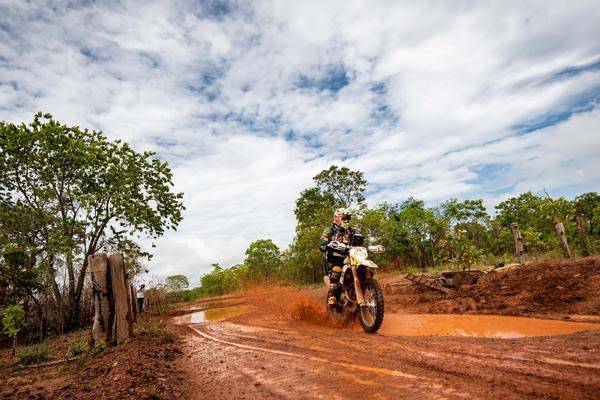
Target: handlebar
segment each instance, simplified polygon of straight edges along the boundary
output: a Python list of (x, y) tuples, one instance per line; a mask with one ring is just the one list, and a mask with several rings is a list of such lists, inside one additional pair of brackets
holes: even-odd
[[(348, 250), (349, 248), (350, 247), (345, 244), (337, 241), (332, 241), (326, 246), (334, 250), (342, 252)], [(372, 245), (374, 246), (369, 246), (368, 245), (367, 250), (372, 253), (382, 253), (386, 250), (385, 249), (382, 245)]]

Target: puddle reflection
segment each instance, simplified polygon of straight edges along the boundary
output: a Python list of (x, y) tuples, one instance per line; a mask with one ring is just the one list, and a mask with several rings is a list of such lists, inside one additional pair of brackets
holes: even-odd
[(485, 315), (400, 314), (386, 314), (380, 332), (387, 335), (421, 336), (433, 335), (483, 337), (508, 339), (524, 337), (541, 336), (551, 336), (591, 330), (600, 330), (600, 324), (577, 322), (570, 322), (555, 320), (546, 320), (533, 318)]
[(223, 320), (234, 317), (251, 312), (255, 310), (255, 308), (251, 306), (232, 306), (230, 307), (226, 307), (207, 309), (178, 317), (177, 316), (176, 323), (181, 324), (187, 324), (222, 321)]

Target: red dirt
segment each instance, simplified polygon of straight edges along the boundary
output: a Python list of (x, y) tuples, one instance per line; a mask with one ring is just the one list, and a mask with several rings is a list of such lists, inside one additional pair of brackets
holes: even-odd
[[(24, 392), (19, 386), (36, 375), (13, 372), (8, 383), (0, 385), (0, 398), (76, 398), (80, 399), (127, 398), (242, 399), (396, 399), (401, 398), (424, 399), (492, 398), (515, 399), (600, 399), (600, 330), (558, 336), (506, 339), (440, 336), (395, 336), (384, 334), (367, 335), (357, 326), (343, 327), (323, 310), (325, 288), (311, 291), (272, 287), (241, 295), (208, 299), (182, 305), (174, 315), (189, 312), (191, 307), (206, 308), (235, 304), (252, 305), (256, 311), (223, 321), (170, 327), (181, 335), (181, 340), (163, 342), (161, 335), (139, 336), (128, 345), (115, 348), (100, 356), (92, 358), (70, 372), (46, 373), (33, 380), (36, 391)], [(519, 269), (489, 274), (482, 278), (479, 286), (461, 289), (452, 297), (420, 288), (402, 278), (383, 279), (387, 315), (393, 312), (467, 312), (473, 314), (535, 314), (559, 319), (568, 314), (597, 314), (600, 257), (571, 261), (555, 260), (528, 265)]]
[[(0, 399), (80, 399), (85, 400), (118, 399), (162, 399), (185, 398), (182, 393), (184, 388), (182, 374), (173, 367), (175, 359), (181, 356), (181, 339), (166, 328), (157, 317), (147, 319), (145, 323), (138, 323), (136, 337), (126, 344), (108, 350), (98, 355), (89, 355), (83, 359), (45, 367), (22, 369), (14, 365), (4, 364), (1, 373), (7, 377), (0, 381)], [(63, 336), (51, 342), (53, 346), (59, 346), (65, 341)], [(79, 337), (89, 335), (88, 331), (77, 333)]]
[(476, 285), (463, 287), (452, 296), (447, 296), (440, 292), (417, 286), (401, 278), (388, 283), (385, 287), (387, 292), (386, 297), (391, 310), (401, 310), (407, 312), (446, 313), (467, 313), (513, 315), (543, 315), (557, 317), (563, 317), (574, 314), (600, 315), (600, 257), (588, 257), (571, 260), (556, 259), (533, 263), (504, 271), (494, 271), (483, 276)]

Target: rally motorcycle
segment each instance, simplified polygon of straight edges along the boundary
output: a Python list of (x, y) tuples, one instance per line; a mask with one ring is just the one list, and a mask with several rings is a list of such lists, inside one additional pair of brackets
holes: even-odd
[[(340, 254), (345, 256), (344, 264), (336, 294), (338, 301), (336, 306), (328, 308), (340, 315), (346, 314), (353, 318), (358, 312), (358, 317), (363, 330), (368, 333), (375, 333), (380, 327), (383, 321), (384, 313), (384, 301), (383, 292), (380, 285), (374, 277), (375, 271), (378, 267), (374, 262), (368, 259), (369, 253), (381, 253), (386, 250), (381, 246), (362, 246), (362, 236), (359, 240), (351, 239), (349, 245), (336, 241), (329, 242), (328, 247)], [(324, 284), (329, 288), (329, 277), (325, 270)]]

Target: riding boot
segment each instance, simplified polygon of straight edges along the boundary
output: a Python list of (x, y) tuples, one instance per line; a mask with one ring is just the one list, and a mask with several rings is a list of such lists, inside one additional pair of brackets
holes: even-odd
[(329, 306), (337, 306), (337, 295), (340, 277), (341, 277), (342, 268), (337, 266), (332, 268), (329, 275), (329, 282), (330, 280), (328, 295), (327, 293), (328, 303)]

